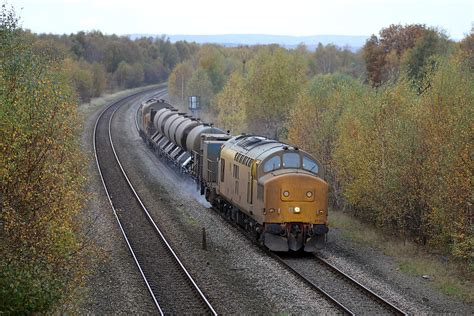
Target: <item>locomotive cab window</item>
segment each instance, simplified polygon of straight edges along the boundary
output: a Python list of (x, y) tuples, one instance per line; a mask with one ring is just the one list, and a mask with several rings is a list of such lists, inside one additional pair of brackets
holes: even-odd
[(300, 157), (299, 153), (295, 153), (293, 152), (291, 153), (284, 153), (283, 156), (283, 167), (286, 168), (300, 168)]
[(319, 168), (316, 162), (308, 157), (304, 156), (303, 159), (303, 168), (306, 170), (316, 174), (319, 172)]
[(263, 171), (266, 173), (280, 168), (281, 164), (281, 160), (280, 156), (274, 156), (266, 162), (265, 163), (263, 167)]

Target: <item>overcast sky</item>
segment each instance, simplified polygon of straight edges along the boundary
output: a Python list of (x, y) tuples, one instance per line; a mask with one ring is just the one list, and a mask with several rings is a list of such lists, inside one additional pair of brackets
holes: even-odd
[(186, 34), (190, 35), (229, 34), (314, 35), (366, 35), (377, 34), (381, 28), (394, 24), (420, 23), (443, 28), (452, 39), (459, 39), (470, 32), (474, 18), (474, 0), (293, 0), (234, 0), (230, 1), (220, 0), (76, 0), (8, 0), (21, 18), (22, 26), (38, 33), (70, 34), (80, 31), (99, 30), (107, 34)]

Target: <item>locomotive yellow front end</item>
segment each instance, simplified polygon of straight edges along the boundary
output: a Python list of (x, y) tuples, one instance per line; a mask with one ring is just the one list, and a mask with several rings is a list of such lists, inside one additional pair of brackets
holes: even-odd
[(311, 174), (304, 172), (298, 172), (283, 169), (274, 171), (263, 179), (264, 195), (264, 214), (265, 218), (264, 235), (264, 244), (273, 251), (286, 251), (290, 250), (297, 251), (303, 249), (308, 252), (312, 252), (322, 248), (325, 240), (325, 235), (328, 231), (327, 224), (328, 196), (328, 186), (325, 181)]
[(259, 241), (272, 251), (300, 251), (313, 252), (323, 247), (326, 239), (328, 211), (328, 185), (324, 180), (324, 171), (320, 163), (308, 153), (299, 149), (277, 141), (257, 136), (242, 135), (233, 138), (225, 143), (222, 147), (219, 165), (220, 175), (218, 190), (223, 212), (241, 226), (250, 232), (254, 232)]

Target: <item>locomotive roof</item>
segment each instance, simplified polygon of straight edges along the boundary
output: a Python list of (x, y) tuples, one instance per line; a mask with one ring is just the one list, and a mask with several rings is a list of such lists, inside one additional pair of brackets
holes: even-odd
[(243, 154), (253, 159), (263, 160), (268, 156), (276, 152), (285, 150), (290, 148), (287, 144), (261, 136), (251, 135), (241, 135), (234, 137), (227, 142), (223, 145), (241, 154)]

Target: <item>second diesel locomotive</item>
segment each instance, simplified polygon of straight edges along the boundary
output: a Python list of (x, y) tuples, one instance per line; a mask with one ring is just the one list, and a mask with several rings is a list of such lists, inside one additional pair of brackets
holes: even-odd
[(323, 247), (328, 230), (327, 226), (328, 214), (328, 184), (323, 180), (324, 176), (322, 167), (312, 156), (296, 147), (263, 137), (251, 135), (242, 135), (234, 136), (177, 110), (163, 100), (151, 99), (141, 104), (138, 110), (137, 123), (140, 135), (144, 140), (159, 156), (175, 165), (181, 173), (187, 174), (195, 179), (199, 185), (201, 192), (211, 204), (227, 218), (255, 236), (256, 240), (272, 251), (300, 251), (313, 252)]

